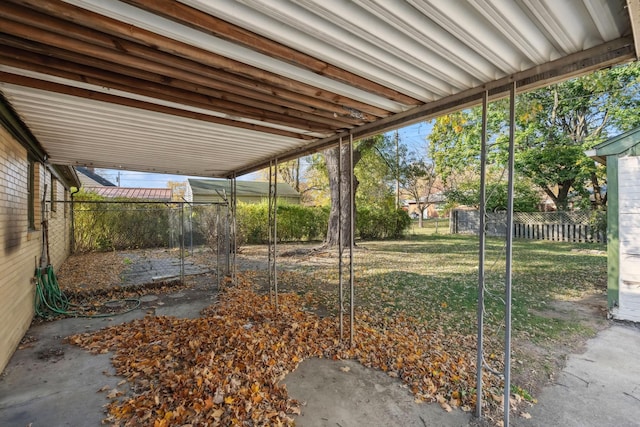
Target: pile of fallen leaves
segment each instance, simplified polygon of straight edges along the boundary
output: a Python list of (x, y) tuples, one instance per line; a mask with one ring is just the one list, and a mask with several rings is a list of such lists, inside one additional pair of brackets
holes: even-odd
[(75, 254), (67, 258), (56, 273), (61, 287), (66, 291), (73, 291), (77, 292), (88, 291), (121, 285), (121, 275), (126, 267), (121, 254), (117, 252), (92, 252), (94, 253)]
[[(305, 358), (322, 357), (337, 359), (353, 358), (370, 367), (379, 369), (403, 380), (419, 400), (439, 403), (446, 410), (456, 407), (469, 411), (475, 405), (475, 337), (445, 333), (403, 316), (388, 318), (383, 315), (362, 312), (356, 317), (355, 344), (350, 348), (347, 336), (340, 341), (337, 318), (323, 318), (302, 309), (305, 299), (293, 294), (280, 295), (278, 311), (270, 304), (269, 297), (255, 293), (250, 282), (240, 276), (236, 287), (227, 287), (220, 296), (219, 303), (206, 309), (199, 319), (181, 319), (149, 316), (129, 323), (70, 337), (68, 341), (96, 353), (116, 352), (112, 360), (118, 374), (124, 376), (130, 384), (131, 395), (120, 397), (124, 392), (113, 390), (109, 395), (112, 400), (107, 421), (121, 425), (289, 425), (293, 424), (292, 415), (299, 413), (299, 402), (289, 398), (281, 380)], [(485, 390), (500, 396), (500, 380), (488, 376), (483, 379)], [(494, 411), (499, 403), (497, 398), (485, 401)]]

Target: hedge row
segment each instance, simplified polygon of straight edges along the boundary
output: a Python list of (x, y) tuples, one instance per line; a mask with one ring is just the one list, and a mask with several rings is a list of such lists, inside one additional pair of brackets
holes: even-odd
[[(324, 240), (327, 234), (329, 207), (307, 207), (298, 205), (280, 204), (277, 208), (277, 235), (279, 241), (303, 241)], [(356, 217), (356, 236), (363, 239), (384, 239), (401, 237), (411, 224), (411, 220), (406, 212), (402, 210), (395, 210), (377, 207), (358, 207)], [(237, 217), (239, 232), (247, 243), (263, 243), (268, 241), (268, 203), (258, 204), (238, 204)]]
[[(92, 201), (76, 202), (74, 212), (74, 251), (80, 252), (116, 250), (173, 246), (178, 240), (181, 231), (180, 222), (180, 207), (176, 204), (101, 203)], [(277, 236), (279, 242), (308, 241), (320, 241), (326, 238), (329, 213), (329, 207), (310, 207), (288, 204), (279, 204), (277, 208)], [(363, 239), (380, 239), (400, 237), (410, 224), (410, 220), (406, 212), (376, 207), (358, 207), (356, 219), (356, 236)], [(239, 203), (237, 211), (237, 222), (239, 243), (264, 243), (268, 241), (268, 204), (264, 202), (259, 204), (249, 204)], [(216, 211), (200, 207), (194, 208), (190, 223), (185, 210), (185, 233), (190, 236), (189, 225), (193, 225), (191, 237), (196, 241), (211, 244), (210, 240), (216, 240), (219, 233)]]

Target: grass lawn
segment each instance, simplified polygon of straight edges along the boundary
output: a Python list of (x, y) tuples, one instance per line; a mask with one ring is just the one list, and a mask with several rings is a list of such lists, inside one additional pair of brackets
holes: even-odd
[[(513, 382), (535, 394), (561, 368), (568, 353), (579, 349), (585, 341), (606, 325), (606, 245), (569, 243), (527, 240), (515, 240), (513, 250), (512, 296)], [(439, 221), (437, 233), (434, 222), (429, 220), (421, 230), (415, 225), (404, 240), (359, 242), (355, 254), (355, 293), (356, 309), (382, 310), (389, 315), (404, 312), (444, 331), (475, 334), (477, 329), (478, 236), (448, 234), (448, 221)], [(504, 328), (505, 239), (489, 238), (486, 243), (485, 320), (486, 353), (494, 356), (497, 361), (502, 359)], [(338, 308), (336, 255), (329, 262), (312, 258), (303, 262), (285, 257), (280, 258), (288, 270), (279, 273), (282, 288), (309, 294), (332, 315)]]
[[(359, 241), (354, 252), (356, 323), (354, 347), (338, 338), (338, 251), (315, 250), (316, 243), (278, 245), (279, 309), (275, 310), (267, 294), (267, 246), (244, 246), (238, 257), (239, 283), (219, 291), (219, 302), (206, 309), (199, 319), (177, 319), (155, 316), (69, 338), (71, 342), (95, 352), (115, 351), (112, 361), (117, 371), (140, 392), (128, 400), (109, 404), (110, 421), (145, 422), (152, 420), (165, 426), (213, 420), (225, 426), (235, 420), (253, 419), (275, 424), (293, 424), (290, 416), (300, 410), (298, 404), (290, 399), (279, 381), (307, 357), (352, 358), (404, 381), (420, 401), (437, 402), (448, 411), (453, 405), (469, 412), (475, 404), (475, 346), (478, 275), (478, 237), (448, 234), (447, 221), (429, 222), (422, 229), (414, 227), (403, 240)], [(517, 240), (513, 247), (512, 392), (532, 402), (540, 390), (562, 367), (567, 354), (580, 350), (588, 338), (606, 326), (606, 258), (604, 245)], [(503, 365), (505, 245), (501, 239), (488, 239), (486, 246), (485, 362), (499, 372)], [(501, 380), (486, 371), (482, 381), (487, 392), (483, 411), (495, 422), (500, 419)], [(345, 328), (348, 332), (348, 272), (345, 267)], [(212, 262), (211, 254), (206, 251), (192, 259), (198, 263)]]

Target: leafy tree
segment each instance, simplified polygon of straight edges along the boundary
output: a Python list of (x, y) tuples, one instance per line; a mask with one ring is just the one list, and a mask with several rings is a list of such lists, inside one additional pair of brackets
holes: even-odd
[(184, 197), (186, 193), (187, 185), (187, 181), (168, 181), (166, 185), (170, 189), (172, 190), (172, 201), (176, 201), (180, 202), (184, 200)]
[[(603, 173), (592, 160), (584, 156), (584, 151), (611, 136), (627, 130), (640, 124), (640, 67), (636, 62), (628, 65), (605, 70), (519, 95), (517, 100), (516, 159), (517, 171), (536, 185), (550, 197), (560, 210), (567, 207), (572, 190), (583, 196), (583, 200), (588, 200), (589, 193), (593, 194), (596, 205), (603, 205), (606, 201), (601, 195)], [(436, 170), (445, 180), (478, 167), (481, 124), (481, 108), (474, 108), (436, 119), (430, 139), (431, 155), (437, 166)], [(490, 103), (488, 113), (488, 163), (501, 167), (505, 164), (507, 142), (506, 138), (508, 108), (505, 100)]]
[[(464, 176), (468, 170), (479, 171), (482, 116), (481, 108), (472, 108), (436, 118), (428, 139), (429, 156), (435, 164), (436, 175), (446, 182), (452, 181), (455, 186), (456, 176)], [(504, 101), (489, 103), (487, 118), (487, 131), (489, 138), (487, 149), (487, 164), (503, 163), (504, 155), (506, 119), (506, 111), (508, 104)]]
[[(278, 182), (284, 182), (288, 184), (300, 194), (301, 198), (301, 203), (307, 205), (314, 205), (314, 199), (313, 192), (318, 189), (312, 181), (308, 179), (309, 159), (311, 158), (309, 156), (285, 162), (278, 162), (277, 169), (277, 178)], [(259, 179), (265, 181), (269, 181), (269, 168), (265, 168), (258, 173)]]
[[(454, 188), (447, 191), (446, 194), (448, 201), (451, 206), (460, 205), (471, 206), (479, 208), (480, 192), (480, 184), (479, 179), (474, 179), (461, 182)], [(514, 184), (514, 211), (519, 212), (533, 212), (538, 210), (538, 206), (540, 202), (540, 197), (527, 180), (519, 179)], [(507, 209), (507, 204), (508, 194), (507, 183), (503, 180), (493, 180), (486, 185), (486, 211), (502, 211)]]
[(394, 208), (394, 202), (393, 191), (391, 183), (395, 175), (395, 143), (389, 138), (382, 135), (378, 135), (372, 138), (374, 141), (372, 146), (362, 151), (362, 158), (354, 168), (354, 173), (359, 182), (358, 190), (356, 193), (356, 203), (359, 205), (370, 206), (383, 206), (387, 209)]
[(433, 197), (436, 181), (435, 164), (420, 157), (414, 152), (404, 159), (400, 169), (400, 176), (401, 188), (416, 202), (416, 206), (419, 212), (418, 224), (421, 229), (423, 226), (423, 218), (424, 212), (433, 202)]
[(517, 138), (519, 153), (517, 160), (519, 170), (534, 181), (555, 203), (559, 209), (566, 209), (571, 188), (588, 199), (590, 185), (596, 205), (602, 206), (606, 201), (601, 197), (602, 174), (593, 162), (584, 155), (584, 151), (609, 137), (640, 124), (640, 99), (637, 94), (640, 87), (640, 67), (636, 63), (602, 71), (524, 94), (519, 97), (519, 123), (522, 129)]
[(330, 202), (330, 198), (328, 174), (325, 161), (324, 155), (320, 153), (307, 156), (307, 161), (308, 167), (304, 170), (303, 183), (308, 189), (307, 193), (308, 197), (308, 204), (316, 206), (328, 206)]

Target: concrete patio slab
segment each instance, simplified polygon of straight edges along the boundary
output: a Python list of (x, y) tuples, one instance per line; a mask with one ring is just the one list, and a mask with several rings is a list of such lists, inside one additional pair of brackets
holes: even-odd
[[(123, 315), (106, 318), (69, 318), (32, 326), (23, 345), (16, 352), (0, 378), (0, 426), (15, 427), (99, 426), (105, 416), (104, 407), (108, 402), (106, 395), (115, 388), (126, 393), (127, 386), (120, 377), (115, 377), (109, 354), (95, 355), (64, 342), (64, 338), (70, 335), (132, 320), (150, 314), (183, 317), (197, 317), (201, 309), (215, 302), (216, 292), (208, 286), (162, 295), (142, 303), (140, 309)], [(571, 355), (565, 368), (556, 379), (555, 384), (545, 389), (539, 397), (539, 403), (528, 409), (532, 419), (524, 419), (515, 414), (511, 418), (511, 425), (522, 427), (539, 426), (638, 426), (640, 416), (640, 327), (614, 323), (589, 341), (585, 353)], [(438, 404), (418, 404), (401, 381), (376, 370), (366, 368), (355, 361), (335, 361), (323, 359), (310, 359), (301, 363), (297, 370), (289, 374), (284, 381), (292, 397), (305, 402), (295, 424), (303, 427), (330, 426), (340, 427), (359, 426), (452, 426), (481, 425), (472, 415), (458, 410), (447, 414)]]
[(552, 386), (546, 388), (538, 398), (538, 404), (533, 406), (530, 410), (531, 419), (515, 418), (511, 424), (518, 426), (558, 426), (569, 427), (600, 426), (630, 427), (640, 425), (640, 328), (635, 325), (616, 323), (601, 332), (594, 338), (588, 341), (586, 351), (582, 354), (569, 355), (566, 366), (557, 378)]

